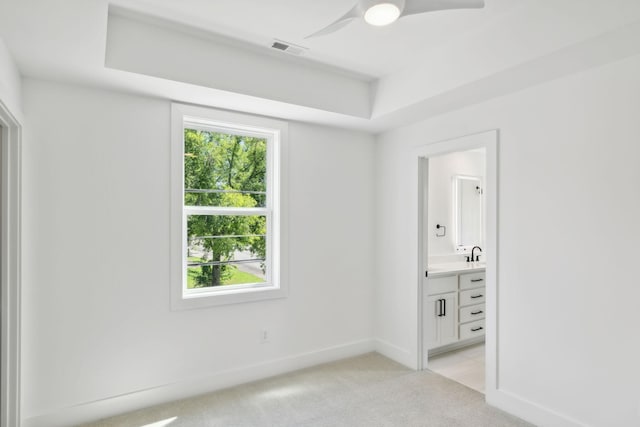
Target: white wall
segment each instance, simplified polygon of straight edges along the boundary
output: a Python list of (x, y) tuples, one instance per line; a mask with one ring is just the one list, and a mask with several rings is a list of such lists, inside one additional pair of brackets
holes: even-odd
[[(106, 67), (236, 93), (362, 118), (369, 118), (371, 114), (370, 79), (327, 67), (319, 68), (312, 62), (276, 51), (269, 51), (261, 46), (254, 49), (248, 49), (246, 43), (232, 43), (230, 39), (222, 38), (218, 40), (208, 31), (198, 35), (188, 33), (191, 27), (182, 27), (160, 21), (150, 23), (147, 15), (141, 20), (128, 12), (122, 17), (123, 10), (116, 8), (109, 15), (105, 59)], [(198, 58), (198, 67), (186, 67), (181, 64), (192, 62), (194, 58)], [(221, 68), (220, 63), (232, 65)]]
[(640, 341), (637, 329), (640, 324), (640, 290), (633, 266), (639, 252), (636, 242), (640, 241), (640, 166), (640, 55), (556, 81), (386, 133), (378, 137), (376, 159), (377, 227), (377, 249), (375, 336), (396, 349), (400, 360), (416, 364), (417, 235), (417, 162), (412, 153), (420, 145), (494, 128), (500, 129), (499, 154), (499, 212), (498, 269), (499, 321), (498, 340), (499, 404), (540, 425), (559, 425), (577, 423), (599, 427), (640, 425)]
[[(427, 227), (429, 263), (441, 260), (446, 262), (448, 257), (456, 255), (455, 232), (455, 223), (453, 203), (453, 177), (459, 175), (480, 177), (483, 183), (485, 182), (485, 155), (483, 151), (469, 150), (436, 156), (429, 158), (428, 189), (428, 204)], [(443, 237), (436, 237), (436, 231), (440, 236), (444, 231), (436, 229), (436, 224), (445, 225), (447, 234)], [(461, 256), (457, 257), (462, 260)]]
[[(640, 422), (640, 341), (635, 329), (640, 323), (640, 291), (632, 269), (640, 236), (640, 204), (638, 196), (640, 145), (640, 56), (626, 60), (380, 135), (374, 154), (370, 136), (298, 123), (291, 124), (290, 173), (291, 294), (288, 299), (173, 313), (169, 309), (169, 102), (28, 80), (24, 88), (26, 118), (23, 181), (23, 409), (29, 425), (52, 425), (138, 405), (258, 376), (369, 349), (373, 333), (387, 353), (408, 364), (416, 363), (417, 187), (413, 147), (492, 128), (500, 128), (499, 211), (499, 390), (569, 420), (596, 426), (629, 426)], [(259, 346), (258, 330), (269, 328), (273, 342)], [(535, 422), (543, 417), (526, 406), (516, 410)], [(143, 396), (133, 403), (112, 397), (127, 393)], [(375, 276), (375, 330), (371, 329), (374, 280)], [(372, 258), (379, 268), (371, 273)]]
[(21, 121), (22, 102), (21, 87), (22, 83), (20, 74), (11, 54), (7, 48), (1, 37), (0, 40), (0, 101), (4, 103), (14, 116)]
[[(290, 124), (289, 174), (290, 296), (284, 299), (177, 312), (170, 311), (169, 276), (170, 102), (31, 80), (24, 81), (26, 125), (24, 152), (23, 289), (23, 408), (27, 426), (69, 424), (234, 383), (372, 350), (373, 256), (373, 138), (365, 134), (298, 123)], [(259, 330), (268, 328), (271, 343), (259, 344)]]

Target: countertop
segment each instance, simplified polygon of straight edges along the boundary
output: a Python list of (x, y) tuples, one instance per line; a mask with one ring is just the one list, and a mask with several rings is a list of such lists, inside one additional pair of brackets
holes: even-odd
[(432, 264), (427, 267), (428, 277), (435, 277), (447, 275), (452, 274), (477, 272), (485, 270), (486, 266), (485, 262), (453, 262), (449, 263)]

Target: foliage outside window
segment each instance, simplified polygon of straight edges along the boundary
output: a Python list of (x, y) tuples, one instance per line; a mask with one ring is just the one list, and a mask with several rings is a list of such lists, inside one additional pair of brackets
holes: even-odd
[[(266, 180), (267, 174), (267, 139), (234, 134), (226, 130), (217, 131), (193, 129), (186, 127), (184, 131), (184, 164), (185, 206), (202, 206), (214, 208), (206, 215), (187, 215), (187, 289), (244, 284), (266, 283), (267, 269), (266, 258), (267, 212), (257, 208), (265, 208), (267, 204)], [(230, 215), (215, 207), (246, 209), (246, 215)]]
[(181, 174), (180, 205), (182, 221), (181, 299), (281, 290), (279, 270), (280, 253), (279, 172), (279, 155), (280, 131), (234, 123), (223, 123), (182, 115), (180, 163)]

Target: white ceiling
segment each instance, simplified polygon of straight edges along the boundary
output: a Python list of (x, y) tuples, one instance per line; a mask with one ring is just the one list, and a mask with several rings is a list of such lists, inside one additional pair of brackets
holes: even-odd
[(387, 27), (371, 27), (359, 19), (336, 33), (304, 40), (304, 37), (325, 26), (351, 9), (356, 0), (233, 0), (221, 1), (199, 0), (147, 0), (144, 5), (157, 13), (216, 32), (265, 46), (274, 38), (283, 40), (308, 48), (307, 58), (375, 77), (380, 77), (408, 66), (418, 57), (432, 49), (464, 34), (491, 23), (514, 7), (526, 2), (535, 4), (535, 0), (487, 0), (485, 9), (478, 10), (460, 10), (444, 11), (406, 17), (397, 23)]
[[(486, 9), (445, 11), (406, 17), (386, 28), (374, 28), (358, 21), (333, 34), (306, 40), (305, 36), (321, 28), (351, 8), (353, 0), (112, 0), (1, 0), (0, 5), (0, 34), (25, 76), (79, 83), (258, 113), (269, 104), (271, 113), (291, 118), (363, 129), (378, 132), (400, 124), (410, 116), (414, 119), (475, 102), (551, 78), (640, 52), (640, 45), (626, 40), (640, 35), (640, 0), (486, 0)], [(270, 52), (267, 47), (274, 38), (309, 47), (304, 62), (322, 72), (336, 68), (350, 71), (354, 79), (371, 83), (370, 118), (357, 117), (316, 106), (290, 102), (264, 94), (234, 92), (223, 86), (199, 85), (186, 79), (135, 74), (105, 67), (105, 50), (109, 3), (148, 15), (169, 20), (238, 41), (270, 55), (277, 55), (286, 64), (293, 60), (284, 53)], [(571, 58), (571, 66), (559, 67), (563, 59)], [(532, 70), (544, 69), (541, 77), (531, 76)], [(519, 84), (504, 84), (504, 77)]]

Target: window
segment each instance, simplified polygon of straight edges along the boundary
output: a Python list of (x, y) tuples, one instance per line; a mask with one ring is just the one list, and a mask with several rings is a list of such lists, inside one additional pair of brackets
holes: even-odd
[(174, 104), (172, 110), (172, 305), (176, 309), (244, 302), (286, 296), (286, 282), (282, 266), (284, 247), (283, 195), (282, 162), (287, 133), (287, 124), (281, 121), (203, 108)]

